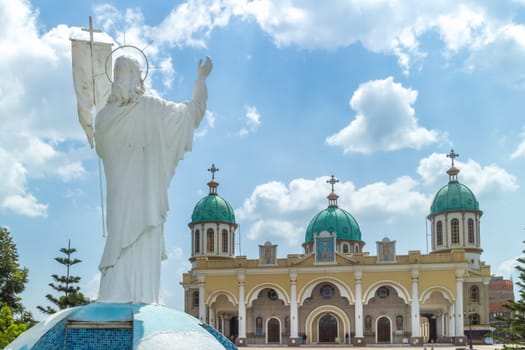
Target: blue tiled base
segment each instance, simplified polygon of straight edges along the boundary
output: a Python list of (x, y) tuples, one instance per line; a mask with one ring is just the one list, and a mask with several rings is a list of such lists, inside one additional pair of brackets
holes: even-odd
[(41, 337), (32, 348), (32, 350), (62, 350), (64, 347), (65, 336), (66, 320), (63, 320), (56, 325)]
[(132, 329), (101, 329), (79, 328), (68, 328), (66, 331), (66, 350), (104, 350), (108, 349), (115, 350), (127, 350), (132, 348)]

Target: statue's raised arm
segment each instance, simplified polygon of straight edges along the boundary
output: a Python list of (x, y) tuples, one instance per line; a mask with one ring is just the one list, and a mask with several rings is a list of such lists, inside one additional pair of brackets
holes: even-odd
[(203, 65), (202, 60), (202, 59), (199, 60), (198, 67), (198, 78), (204, 80), (208, 77), (212, 70), (213, 66), (213, 64), (209, 56), (207, 56)]

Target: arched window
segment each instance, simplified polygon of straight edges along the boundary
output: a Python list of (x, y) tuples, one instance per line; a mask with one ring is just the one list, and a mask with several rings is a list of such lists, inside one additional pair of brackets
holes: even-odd
[(460, 243), (459, 234), (459, 220), (457, 219), (452, 219), (451, 222), (451, 243), (454, 244), (458, 244)]
[(343, 243), (342, 248), (343, 253), (348, 253), (349, 251), (349, 249), (348, 244), (344, 244)]
[(200, 251), (200, 230), (197, 229), (194, 234), (194, 248), (195, 253), (201, 252)]
[(469, 220), (468, 218), (468, 243), (473, 244), (474, 244), (474, 221), (471, 217)]
[(199, 291), (194, 291), (192, 297), (193, 297), (192, 299), (193, 307), (198, 307), (199, 305)]
[(438, 221), (436, 227), (436, 244), (439, 246), (443, 245), (443, 226), (442, 221)]
[(257, 336), (261, 336), (263, 333), (263, 325), (262, 318), (263, 317), (260, 316), (256, 317), (256, 328), (255, 326), (256, 331), (255, 332)]
[(214, 245), (215, 247), (214, 240), (214, 230), (211, 228), (210, 227), (207, 231), (207, 251), (210, 252), (214, 252)]
[(227, 253), (228, 251), (228, 233), (226, 229), (223, 229), (222, 232), (222, 252)]
[(470, 302), (473, 303), (479, 303), (479, 288), (476, 286), (472, 286), (470, 289)]
[(356, 243), (354, 246), (354, 252), (357, 253), (359, 252), (359, 245)]

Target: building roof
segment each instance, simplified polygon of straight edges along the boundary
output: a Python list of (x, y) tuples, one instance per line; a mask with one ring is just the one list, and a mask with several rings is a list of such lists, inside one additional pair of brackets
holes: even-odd
[(193, 210), (191, 224), (203, 222), (212, 222), (216, 221), (236, 224), (234, 211), (230, 204), (224, 199), (217, 194), (217, 188), (219, 184), (215, 179), (214, 175), (219, 169), (213, 164), (209, 170), (212, 174), (212, 178), (210, 182), (208, 182), (209, 190), (209, 195), (198, 201)]
[(331, 180), (327, 181), (327, 182), (332, 184), (332, 192), (327, 197), (329, 201), (329, 206), (314, 216), (307, 227), (304, 243), (314, 242), (314, 236), (324, 231), (327, 231), (331, 233), (336, 233), (336, 240), (352, 240), (361, 241), (361, 232), (358, 224), (354, 217), (347, 211), (338, 207), (337, 202), (338, 196), (334, 191), (333, 185), (338, 181), (332, 176)]
[[(229, 203), (215, 192), (213, 193), (210, 191), (209, 195), (198, 201), (193, 210), (191, 223), (207, 222), (214, 221), (226, 222), (235, 224), (235, 215), (233, 209)], [(218, 186), (217, 182), (214, 183)]]

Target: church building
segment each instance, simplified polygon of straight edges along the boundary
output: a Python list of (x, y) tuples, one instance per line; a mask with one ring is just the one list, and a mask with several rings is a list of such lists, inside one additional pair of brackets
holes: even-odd
[(491, 279), (490, 267), (481, 261), (480, 220), (482, 214), (476, 197), (468, 187), (458, 181), (459, 170), (454, 165), (455, 152), (451, 151), (452, 166), (447, 172), (449, 180), (436, 194), (427, 217), (430, 223), (432, 242), (430, 253), (424, 254), (417, 250), (411, 250), (405, 255), (397, 255), (396, 241), (386, 237), (376, 243), (377, 257), (363, 251), (365, 244), (358, 222), (349, 212), (339, 207), (335, 186), (338, 181), (332, 176), (328, 182), (331, 186), (327, 207), (312, 218), (305, 232), (302, 254), (289, 254), (285, 257), (278, 256), (278, 246), (269, 242), (259, 245), (259, 258), (236, 257), (234, 247), (237, 224), (232, 206), (217, 193), (218, 183), (215, 179), (216, 167), (211, 166), (212, 179), (208, 184), (210, 193), (195, 205), (189, 226), (192, 239), (191, 270), (183, 275), (182, 285), (185, 291), (185, 311), (214, 327), (241, 346), (252, 344), (278, 344), (287, 345), (345, 343), (363, 347), (369, 344), (407, 344), (418, 346), (428, 342), (466, 345), (471, 325), (480, 327), (489, 323), (488, 285)]

